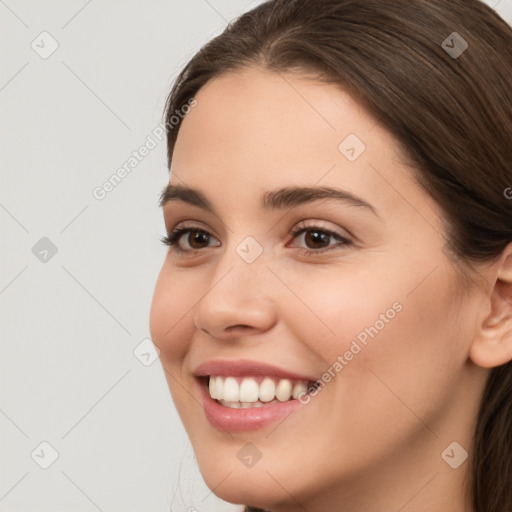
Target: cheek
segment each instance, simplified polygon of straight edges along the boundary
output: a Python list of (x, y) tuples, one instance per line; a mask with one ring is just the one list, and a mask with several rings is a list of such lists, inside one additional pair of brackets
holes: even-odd
[(339, 356), (352, 349), (352, 356), (358, 349), (356, 343), (360, 346), (360, 354), (370, 344), (371, 340), (382, 336), (388, 329), (404, 312), (403, 300), (396, 288), (387, 283), (378, 282), (377, 273), (373, 275), (344, 266), (335, 272), (309, 272), (307, 279), (295, 280), (294, 292), (301, 300), (292, 297), (281, 303), (286, 310), (287, 322), (295, 337), (317, 354), (328, 365), (333, 364)]
[(193, 331), (191, 319), (193, 312), (193, 305), (200, 299), (189, 292), (185, 293), (179, 277), (176, 273), (171, 274), (164, 266), (158, 278), (153, 295), (150, 312), (150, 330), (153, 341), (160, 351), (160, 356), (163, 361), (170, 362), (182, 359), (188, 350)]
[(187, 419), (195, 417), (200, 410), (196, 401), (190, 399), (190, 394), (184, 390), (191, 389), (193, 383), (188, 375), (183, 373), (183, 362), (189, 350), (193, 332), (191, 317), (194, 303), (200, 299), (183, 292), (183, 286), (177, 273), (168, 271), (164, 265), (158, 278), (153, 295), (150, 311), (150, 331), (153, 342), (160, 352), (160, 359), (164, 373), (175, 407), (183, 422), (187, 424)]
[[(352, 339), (362, 348), (343, 371), (343, 378), (338, 381), (341, 400), (346, 403), (344, 409), (352, 411), (355, 422), (351, 426), (367, 424), (370, 418), (390, 419), (389, 424), (402, 424), (403, 429), (424, 430), (424, 425), (418, 418), (429, 424), (433, 423), (443, 412), (456, 388), (455, 384), (466, 357), (458, 337), (460, 320), (455, 313), (454, 299), (450, 289), (450, 277), (439, 273), (412, 293), (397, 290), (376, 301), (368, 301), (363, 318), (354, 303), (352, 318), (358, 319), (351, 323)], [(387, 317), (388, 322), (378, 320), (382, 312)], [(359, 339), (362, 333), (366, 341), (360, 344)], [(400, 307), (393, 308), (393, 315), (388, 308), (393, 305)], [(359, 329), (359, 338), (352, 334)], [(344, 349), (351, 341), (344, 341)]]
[[(295, 288), (297, 295), (304, 298), (309, 311), (298, 301), (290, 299), (287, 316), (298, 340), (305, 344), (324, 365), (319, 374), (326, 383), (325, 390), (318, 394), (325, 396), (325, 413), (331, 416), (341, 416), (332, 422), (353, 431), (346, 434), (355, 436), (362, 425), (371, 430), (375, 424), (370, 418), (402, 418), (405, 425), (418, 424), (419, 428), (423, 428), (404, 403), (410, 407), (420, 416), (433, 418), (441, 411), (454, 388), (453, 384), (466, 358), (460, 336), (461, 318), (458, 314), (454, 291), (456, 284), (450, 274), (439, 269), (414, 290), (415, 284), (421, 282), (431, 269), (418, 271), (404, 279), (404, 275), (395, 263), (396, 275), (393, 280), (393, 266), (387, 266), (387, 271), (370, 275), (344, 269), (336, 276), (329, 279), (319, 274), (309, 278)], [(332, 410), (329, 403), (333, 398), (341, 407)], [(348, 422), (343, 417), (348, 409), (354, 421)]]

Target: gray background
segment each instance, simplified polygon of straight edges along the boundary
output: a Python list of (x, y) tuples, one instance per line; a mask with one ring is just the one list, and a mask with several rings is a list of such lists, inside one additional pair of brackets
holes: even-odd
[[(0, 222), (2, 233), (0, 289), (1, 320), (0, 389), (0, 512), (53, 511), (145, 511), (224, 511), (240, 509), (220, 502), (205, 486), (196, 467), (193, 452), (172, 403), (165, 378), (149, 338), (149, 311), (153, 288), (166, 251), (158, 238), (164, 234), (162, 215), (157, 205), (160, 190), (168, 180), (164, 142), (154, 136), (160, 121), (165, 98), (178, 71), (200, 46), (223, 30), (230, 19), (262, 2), (245, 0), (129, 1), (69, 0), (0, 0), (0, 54), (1, 155)], [(102, 201), (94, 197), (93, 190), (107, 181), (150, 137), (158, 143)], [(487, 0), (490, 5), (512, 24), (512, 0)]]

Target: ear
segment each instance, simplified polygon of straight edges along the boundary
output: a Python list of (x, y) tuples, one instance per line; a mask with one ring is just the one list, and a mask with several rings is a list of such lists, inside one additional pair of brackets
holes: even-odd
[(488, 300), (489, 311), (479, 326), (474, 340), (470, 349), (470, 357), (473, 362), (481, 367), (490, 368), (503, 365), (512, 360), (512, 243), (507, 246), (499, 260), (494, 266), (495, 270), (493, 284)]

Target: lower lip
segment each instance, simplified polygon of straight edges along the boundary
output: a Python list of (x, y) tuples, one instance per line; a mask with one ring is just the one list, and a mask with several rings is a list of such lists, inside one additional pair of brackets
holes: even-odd
[(299, 400), (295, 399), (280, 403), (276, 403), (250, 408), (232, 408), (223, 406), (210, 396), (209, 390), (202, 380), (198, 382), (202, 396), (203, 406), (208, 420), (215, 428), (225, 431), (246, 431), (257, 430), (283, 420), (289, 415), (304, 405)]

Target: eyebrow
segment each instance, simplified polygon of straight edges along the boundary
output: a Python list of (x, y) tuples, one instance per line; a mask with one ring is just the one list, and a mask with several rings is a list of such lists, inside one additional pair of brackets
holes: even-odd
[[(263, 196), (260, 204), (263, 209), (270, 210), (282, 209), (290, 207), (294, 207), (323, 199), (333, 199), (341, 201), (350, 205), (363, 208), (368, 210), (378, 217), (377, 211), (372, 205), (360, 198), (350, 192), (329, 187), (285, 187), (275, 190), (266, 192)], [(201, 191), (187, 186), (169, 184), (163, 188), (161, 194), (159, 204), (161, 208), (171, 201), (176, 201), (180, 200), (187, 203), (201, 208), (216, 215), (216, 213), (212, 204)]]

